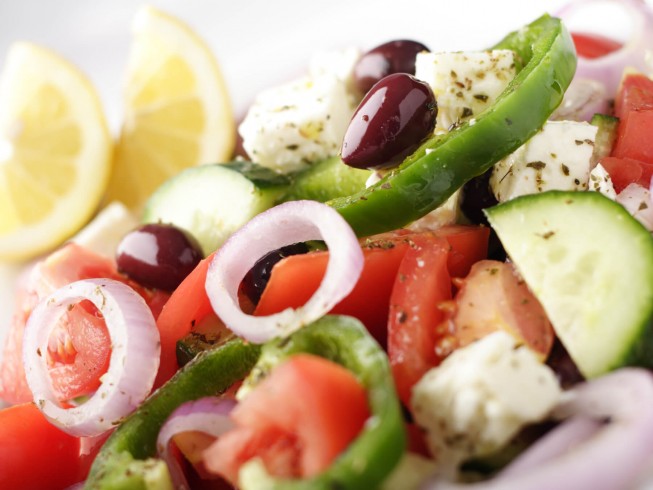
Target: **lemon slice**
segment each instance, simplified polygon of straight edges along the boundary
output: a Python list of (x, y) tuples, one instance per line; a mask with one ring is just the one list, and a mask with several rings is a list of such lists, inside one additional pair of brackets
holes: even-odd
[(200, 164), (221, 162), (231, 158), (235, 142), (235, 124), (227, 89), (216, 60), (208, 47), (190, 28), (177, 19), (150, 7), (145, 7), (136, 14), (133, 29), (134, 35), (127, 69), (124, 116), (108, 193), (108, 199), (121, 201), (134, 210), (139, 210), (145, 201), (160, 184), (183, 169)]
[(54, 53), (30, 43), (16, 43), (10, 48), (0, 80), (0, 260), (18, 260), (27, 259), (51, 249), (79, 230), (89, 219), (97, 208), (107, 185), (113, 144), (98, 97), (91, 83), (74, 67)]

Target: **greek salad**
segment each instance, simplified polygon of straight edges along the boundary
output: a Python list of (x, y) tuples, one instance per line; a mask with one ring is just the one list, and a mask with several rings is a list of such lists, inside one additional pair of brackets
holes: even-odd
[(12, 323), (0, 361), (0, 448), (0, 487), (12, 489), (545, 489), (644, 489), (653, 485), (653, 144), (648, 132), (653, 125), (653, 10), (642, 0), (613, 1), (632, 21), (627, 41), (590, 32), (568, 31), (566, 18), (601, 1), (579, 0), (535, 19), (481, 50), (441, 52), (427, 40), (397, 39), (364, 49), (356, 46), (315, 57), (304, 76), (262, 91), (239, 124), (236, 151), (225, 161), (189, 166), (166, 179), (141, 203), (113, 201), (72, 238), (39, 258), (20, 279)]

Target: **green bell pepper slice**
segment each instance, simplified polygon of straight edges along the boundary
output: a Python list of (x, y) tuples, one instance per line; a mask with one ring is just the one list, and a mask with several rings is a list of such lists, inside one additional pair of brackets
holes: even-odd
[(524, 66), (492, 106), (486, 109), (472, 121), (468, 121), (446, 134), (432, 137), (375, 185), (349, 196), (328, 201), (348, 222), (359, 236), (366, 236), (400, 228), (434, 210), (473, 177), (483, 174), (495, 163), (520, 147), (541, 128), (555, 108), (561, 103), (563, 96), (575, 73), (576, 63), (575, 49), (570, 35), (559, 19), (545, 15), (505, 38), (493, 48), (514, 50), (524, 62)]
[(352, 317), (327, 315), (321, 319), (297, 331), (287, 338), (272, 341), (264, 345), (259, 361), (245, 383), (256, 383), (277, 365), (294, 354), (307, 353), (320, 356), (340, 364), (351, 371), (367, 390), (371, 415), (360, 434), (326, 471), (312, 478), (300, 479), (277, 479), (270, 476), (260, 467), (251, 471), (247, 464), (241, 469), (239, 482), (242, 490), (325, 490), (370, 489), (377, 488), (395, 467), (405, 452), (406, 438), (401, 406), (397, 396), (391, 371), (386, 354), (361, 323)]
[(155, 458), (157, 453), (156, 442), (160, 428), (171, 413), (184, 402), (223, 392), (248, 374), (258, 359), (260, 347), (255, 345), (246, 343), (239, 339), (234, 339), (219, 347), (200, 353), (161, 388), (148, 398), (136, 411), (123, 421), (102, 447), (92, 466), (84, 488), (101, 490), (147, 490), (171, 488), (170, 478), (164, 461)]

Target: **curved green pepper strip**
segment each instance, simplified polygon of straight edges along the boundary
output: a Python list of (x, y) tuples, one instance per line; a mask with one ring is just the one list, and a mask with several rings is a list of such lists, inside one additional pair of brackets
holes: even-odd
[(513, 49), (526, 64), (493, 105), (477, 116), (473, 123), (469, 121), (444, 135), (431, 138), (395, 169), (373, 186), (350, 196), (329, 201), (330, 205), (340, 212), (360, 237), (400, 228), (437, 208), (468, 180), (485, 172), (496, 162), (514, 151), (535, 134), (562, 100), (565, 91), (572, 79), (576, 68), (575, 48), (569, 34), (559, 19), (544, 15), (529, 25), (508, 35), (494, 49)]
[(248, 374), (258, 359), (260, 347), (235, 339), (217, 348), (203, 352), (190, 362), (150, 397), (116, 429), (103, 446), (92, 466), (84, 488), (88, 489), (135, 490), (158, 488), (170, 488), (169, 476), (165, 463), (161, 460), (153, 459), (156, 455), (156, 440), (161, 427), (172, 411), (184, 402), (223, 392)]
[(338, 363), (350, 370), (367, 390), (371, 416), (360, 434), (326, 471), (312, 478), (288, 480), (276, 479), (258, 470), (253, 474), (247, 475), (247, 464), (241, 469), (241, 489), (316, 490), (374, 489), (378, 487), (394, 468), (405, 451), (406, 441), (401, 407), (397, 397), (387, 356), (358, 320), (344, 316), (326, 316), (321, 319), (299, 330), (287, 338), (274, 341), (264, 345), (259, 361), (249, 377), (256, 380), (264, 376), (274, 367), (293, 354), (304, 353), (318, 355)]

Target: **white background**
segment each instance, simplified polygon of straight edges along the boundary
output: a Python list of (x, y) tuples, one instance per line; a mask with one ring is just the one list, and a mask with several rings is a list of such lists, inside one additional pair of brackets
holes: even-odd
[[(193, 27), (213, 50), (223, 70), (238, 116), (242, 116), (248, 104), (259, 90), (301, 74), (312, 52), (354, 46), (365, 49), (391, 39), (408, 38), (423, 42), (433, 51), (481, 49), (492, 45), (510, 31), (518, 28), (546, 12), (555, 13), (565, 2), (561, 0), (331, 0), (241, 0), (233, 2), (213, 0), (154, 0), (152, 4), (180, 17)], [(16, 40), (25, 40), (45, 45), (71, 61), (88, 75), (100, 93), (111, 128), (116, 133), (121, 117), (121, 80), (129, 49), (131, 19), (141, 3), (127, 0), (0, 0), (0, 66), (4, 63), (8, 47)], [(13, 283), (21, 267), (0, 263), (0, 339), (11, 317)], [(599, 32), (615, 30), (614, 16), (580, 15), (577, 21), (585, 26), (600, 26)]]

